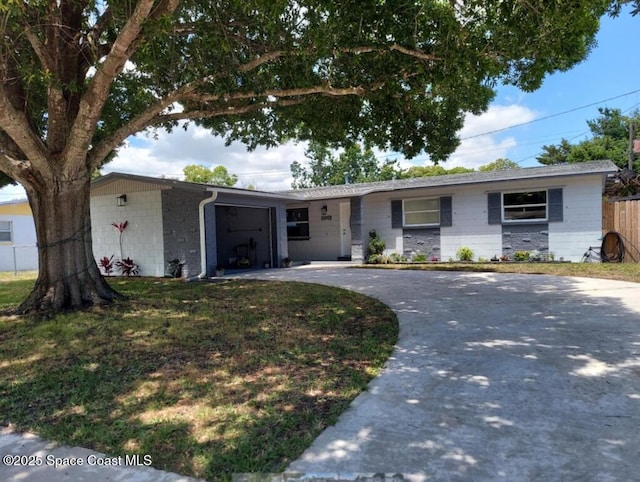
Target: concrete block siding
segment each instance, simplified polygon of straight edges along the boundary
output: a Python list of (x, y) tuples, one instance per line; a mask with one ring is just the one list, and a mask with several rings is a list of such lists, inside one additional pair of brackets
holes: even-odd
[(433, 257), (440, 259), (440, 228), (422, 228), (420, 229), (405, 229), (403, 236), (403, 254), (409, 259), (418, 254), (422, 254), (429, 259)]
[[(396, 253), (410, 256), (419, 251), (428, 255), (435, 255), (442, 260), (455, 259), (457, 251), (462, 245), (474, 250), (474, 259), (505, 255), (512, 257), (517, 250), (552, 252), (556, 259), (578, 261), (589, 245), (598, 246), (601, 235), (601, 196), (602, 176), (594, 175), (557, 180), (535, 179), (480, 185), (408, 190), (401, 192), (373, 193), (364, 197), (365, 214), (362, 230), (367, 233), (373, 228), (386, 241), (386, 254)], [(527, 223), (507, 223), (492, 225), (488, 223), (487, 194), (490, 190), (494, 192), (526, 190), (538, 190), (563, 188), (563, 220), (559, 222)], [(428, 228), (424, 230), (404, 229), (392, 229), (391, 224), (391, 199), (452, 196), (453, 226), (436, 229)]]
[(183, 264), (183, 276), (197, 276), (201, 270), (200, 235), (199, 219), (198, 215), (200, 202), (207, 197), (207, 193), (172, 190), (163, 190), (161, 195), (162, 203), (163, 247), (163, 255), (165, 266), (170, 260), (179, 259)]
[(533, 224), (525, 224), (503, 225), (502, 240), (502, 247), (503, 253), (513, 259), (514, 254), (519, 251), (537, 251), (543, 254), (549, 253), (548, 227), (549, 223)]
[(96, 260), (113, 255), (115, 260), (120, 258), (119, 231), (111, 224), (128, 221), (128, 225), (123, 234), (122, 241), (123, 249), (122, 256), (131, 258), (139, 266), (140, 274), (144, 276), (163, 276), (165, 271), (164, 252), (164, 238), (162, 224), (162, 213), (161, 190), (141, 192), (127, 192), (127, 206), (117, 207), (115, 195), (91, 196), (92, 229), (93, 249)]

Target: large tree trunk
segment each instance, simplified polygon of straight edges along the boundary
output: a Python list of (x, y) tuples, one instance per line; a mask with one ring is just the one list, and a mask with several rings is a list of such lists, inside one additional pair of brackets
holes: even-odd
[(40, 178), (25, 186), (34, 218), (38, 243), (39, 273), (34, 289), (16, 311), (23, 313), (33, 313), (45, 315), (69, 309), (73, 310), (96, 304), (105, 304), (119, 297), (118, 293), (109, 286), (102, 276), (93, 257), (90, 214), (90, 176), (86, 174), (75, 180), (51, 179)]

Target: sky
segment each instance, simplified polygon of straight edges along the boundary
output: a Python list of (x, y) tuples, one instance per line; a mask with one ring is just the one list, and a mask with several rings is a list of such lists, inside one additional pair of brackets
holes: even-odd
[[(563, 137), (574, 143), (587, 138), (589, 133), (586, 120), (598, 118), (598, 107), (620, 108), (624, 113), (640, 108), (640, 61), (637, 56), (637, 33), (640, 29), (640, 16), (632, 17), (626, 9), (617, 18), (603, 17), (597, 39), (597, 45), (583, 62), (569, 71), (548, 76), (540, 89), (532, 93), (525, 93), (514, 87), (498, 87), (496, 96), (486, 113), (479, 116), (467, 116), (464, 127), (459, 134), (462, 141), (459, 147), (443, 165), (446, 169), (458, 166), (476, 168), (500, 158), (508, 158), (523, 167), (537, 166), (536, 156), (541, 155), (543, 145), (558, 144)], [(289, 166), (294, 161), (305, 162), (305, 144), (289, 143), (277, 148), (267, 149), (259, 148), (250, 153), (242, 144), (235, 143), (226, 147), (222, 139), (192, 125), (186, 132), (179, 128), (172, 133), (158, 132), (157, 139), (143, 133), (129, 138), (114, 160), (101, 170), (105, 174), (113, 171), (158, 177), (162, 176), (181, 179), (183, 167), (189, 164), (200, 164), (210, 167), (222, 165), (239, 177), (238, 187), (252, 186), (260, 190), (269, 191), (290, 189), (292, 178)], [(395, 153), (376, 152), (380, 159), (396, 159), (403, 167), (431, 164), (427, 156), (418, 156), (410, 161)], [(24, 191), (18, 185), (0, 189), (0, 203), (24, 196)]]

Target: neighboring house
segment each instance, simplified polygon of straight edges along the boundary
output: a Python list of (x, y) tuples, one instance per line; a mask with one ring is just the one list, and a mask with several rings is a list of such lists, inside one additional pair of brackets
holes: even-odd
[(598, 245), (602, 234), (602, 191), (607, 176), (618, 170), (609, 160), (574, 164), (516, 169), (315, 188), (273, 193), (114, 173), (102, 177), (92, 182), (91, 205), (94, 256), (120, 258), (119, 231), (111, 225), (129, 221), (122, 238), (122, 254), (138, 264), (142, 275), (163, 276), (170, 260), (179, 259), (185, 266), (186, 276), (213, 276), (217, 267), (279, 267), (287, 256), (297, 261), (334, 260), (364, 261), (371, 229), (386, 242), (386, 254), (396, 253), (409, 257), (419, 254), (445, 261), (455, 257), (459, 247), (470, 247), (476, 258), (508, 255), (511, 259), (517, 250), (553, 253), (556, 259), (578, 262), (588, 247)]
[(183, 276), (214, 276), (217, 265), (228, 268), (253, 266), (262, 267), (280, 266), (287, 253), (285, 196), (272, 193), (116, 173), (111, 173), (92, 181), (91, 205), (93, 251), (97, 261), (103, 257), (114, 256), (114, 261), (121, 258), (119, 239), (120, 233), (112, 224), (129, 223), (122, 234), (122, 256), (131, 258), (139, 267), (140, 274), (148, 276), (164, 276), (169, 261), (177, 259), (184, 263)]
[(35, 227), (31, 210), (27, 200), (0, 202), (0, 272), (8, 271), (38, 270), (38, 258)]
[(370, 230), (374, 230), (386, 243), (386, 254), (395, 253), (409, 257), (419, 253), (445, 261), (455, 259), (458, 248), (465, 246), (473, 250), (475, 258), (507, 255), (512, 259), (515, 252), (521, 250), (553, 253), (556, 260), (579, 261), (589, 246), (599, 245), (602, 234), (602, 192), (607, 175), (617, 172), (617, 167), (608, 160), (582, 163), (418, 178), (287, 191), (288, 195), (297, 198), (286, 205), (289, 225), (289, 255), (297, 260), (365, 259)]

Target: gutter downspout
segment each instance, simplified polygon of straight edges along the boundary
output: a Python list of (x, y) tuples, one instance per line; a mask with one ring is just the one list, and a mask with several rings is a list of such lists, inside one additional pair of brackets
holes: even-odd
[(203, 200), (199, 204), (199, 216), (200, 238), (201, 267), (201, 272), (197, 276), (188, 278), (186, 281), (194, 281), (205, 278), (207, 274), (206, 257), (206, 243), (205, 218), (204, 209), (206, 205), (216, 201), (218, 195), (218, 191), (212, 191), (211, 196)]

